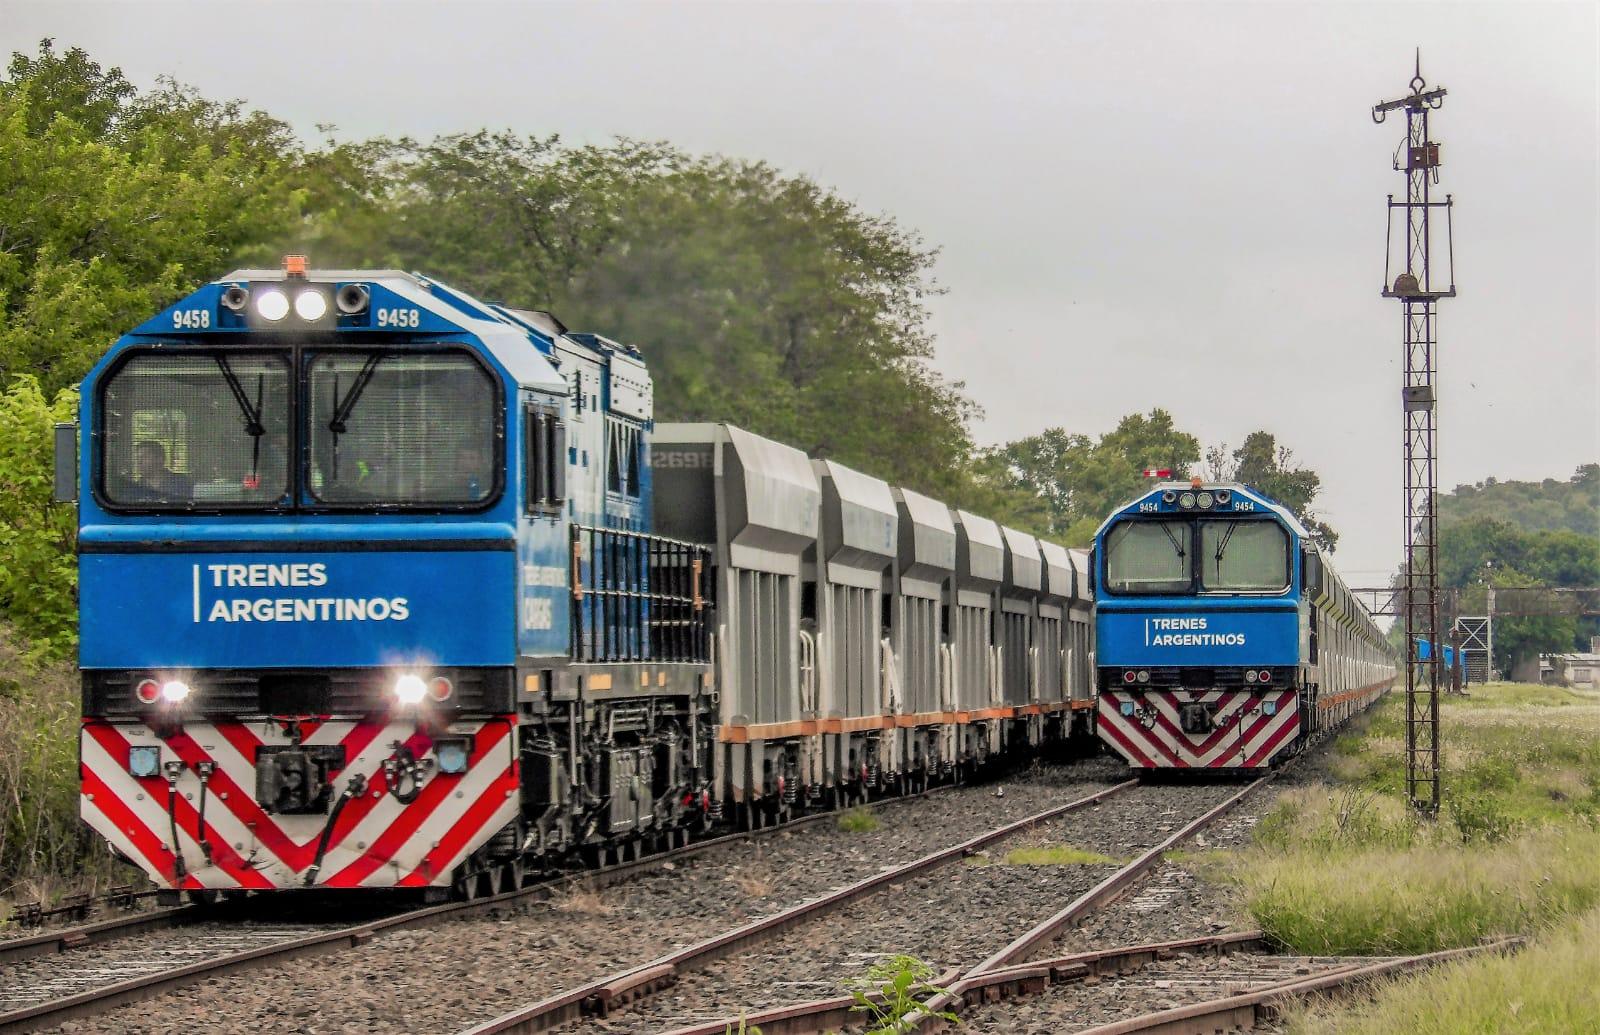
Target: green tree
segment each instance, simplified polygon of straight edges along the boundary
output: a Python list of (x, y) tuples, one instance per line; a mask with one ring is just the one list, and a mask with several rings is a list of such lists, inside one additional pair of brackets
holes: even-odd
[[(1116, 508), (1138, 494), (1147, 484), (1142, 472), (1147, 469), (1170, 469), (1181, 479), (1200, 458), (1199, 440), (1176, 428), (1169, 412), (1156, 408), (1148, 414), (1129, 414), (1098, 440), (1057, 427), (1008, 444), (997, 452), (1005, 466), (1008, 487), (1034, 499), (1045, 520), (1040, 533), (1054, 535), (1074, 546), (1088, 546), (1098, 525)], [(1031, 508), (1012, 504), (1025, 512)]]
[(46, 39), (35, 57), (14, 54), (0, 90), (0, 272), (0, 387), (22, 372), (36, 375), (47, 396), (79, 379), (117, 335), (206, 279), (219, 275), (239, 253), (276, 235), (295, 217), (299, 194), (289, 183), (292, 138), (283, 124), (235, 105), (205, 101), (172, 83), (140, 96), (115, 67), (107, 72), (77, 48), (60, 55)]
[(60, 393), (52, 403), (41, 390), (36, 379), (23, 374), (8, 392), (0, 393), (0, 610), (28, 637), (33, 653), (49, 656), (67, 655), (74, 645), (77, 574), (74, 552), (76, 521), (72, 508), (52, 505), (52, 425), (72, 418), (75, 398), (71, 392)]
[[(1443, 525), (1439, 538), (1439, 570), (1441, 585), (1460, 590), (1459, 606), (1464, 613), (1483, 613), (1487, 607), (1487, 588), (1524, 590), (1563, 587), (1590, 587), (1600, 585), (1600, 539), (1568, 531), (1527, 531), (1508, 521), (1482, 516)], [(1513, 616), (1501, 614), (1495, 620), (1496, 663), (1506, 672), (1518, 661), (1542, 652), (1562, 652), (1584, 647), (1598, 625), (1595, 621), (1568, 614)], [(1538, 602), (1538, 594), (1518, 594), (1520, 600)], [(1553, 605), (1560, 601), (1553, 593), (1548, 600)]]
[(1234, 481), (1250, 486), (1288, 508), (1304, 525), (1314, 541), (1330, 554), (1336, 549), (1339, 534), (1316, 515), (1313, 504), (1320, 490), (1320, 476), (1311, 469), (1295, 466), (1293, 450), (1279, 444), (1273, 434), (1263, 429), (1249, 434), (1238, 448), (1230, 452), (1226, 443), (1209, 448), (1206, 452), (1206, 467), (1209, 477), (1219, 481)]
[(431, 142), (379, 142), (311, 161), (325, 189), (311, 198), (297, 240), (309, 240), (320, 261), (390, 264), (418, 268), (486, 297), (555, 310), (567, 324), (639, 345), (651, 365), (660, 419), (727, 420), (961, 505), (1005, 494), (1005, 486), (982, 484), (973, 468), (978, 456), (966, 428), (975, 408), (932, 369), (924, 300), (938, 290), (930, 275), (935, 253), (888, 218), (871, 215), (804, 178), (784, 175), (765, 164), (687, 155), (667, 145), (623, 140), (607, 146), (567, 147), (557, 139), (480, 132), (441, 137)]
[(1509, 522), (1528, 531), (1568, 531), (1592, 538), (1600, 538), (1600, 463), (1582, 464), (1567, 481), (1550, 478), (1539, 481), (1500, 481), (1492, 477), (1471, 485), (1459, 485), (1450, 494), (1441, 494), (1439, 501), (1439, 521), (1444, 526), (1481, 517), (1490, 517)]

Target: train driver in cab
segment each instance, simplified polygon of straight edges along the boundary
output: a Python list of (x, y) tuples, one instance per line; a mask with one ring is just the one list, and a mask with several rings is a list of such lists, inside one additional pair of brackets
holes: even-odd
[(136, 483), (132, 495), (147, 502), (171, 502), (192, 500), (194, 496), (194, 481), (187, 476), (171, 470), (167, 465), (168, 460), (165, 447), (159, 441), (147, 439), (138, 442), (134, 449)]

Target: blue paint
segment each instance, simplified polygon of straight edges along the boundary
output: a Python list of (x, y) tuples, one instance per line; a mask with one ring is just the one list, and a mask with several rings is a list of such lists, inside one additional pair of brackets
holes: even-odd
[[(649, 423), (588, 405), (572, 392), (578, 368), (609, 399), (606, 365), (612, 356), (638, 353), (596, 336), (569, 334), (560, 340), (511, 310), (486, 304), (426, 278), (375, 271), (327, 281), (314, 269), (304, 281), (268, 271), (245, 271), (197, 290), (125, 334), (83, 381), (80, 431), (81, 661), (88, 668), (274, 667), (377, 666), (424, 658), (440, 665), (509, 666), (522, 657), (562, 659), (572, 654), (572, 524), (650, 530)], [(319, 512), (306, 494), (278, 512), (133, 514), (107, 509), (94, 493), (101, 463), (98, 385), (128, 350), (283, 348), (286, 334), (312, 329), (346, 344), (401, 350), (449, 345), (469, 349), (488, 366), (503, 395), (503, 492), (481, 509), (466, 511)], [(554, 516), (527, 507), (525, 401), (557, 409), (568, 434), (565, 502)], [(310, 326), (293, 314), (269, 325), (253, 307), (261, 292), (317, 290), (332, 300), (347, 282), (366, 286), (370, 302), (356, 315), (336, 311)], [(636, 498), (606, 492), (605, 427), (618, 419), (640, 429), (642, 484)], [(324, 585), (227, 586), (225, 579), (228, 565), (323, 565)], [(382, 601), (379, 620), (325, 601)], [(250, 292), (243, 314), (221, 304), (231, 286)], [(639, 640), (642, 624), (615, 631)], [(393, 600), (404, 600), (404, 619), (394, 618)]]
[(1237, 607), (1216, 607), (1191, 599), (1183, 605), (1153, 608), (1147, 601), (1138, 612), (1127, 613), (1102, 606), (1097, 617), (1097, 656), (1099, 665), (1124, 667), (1290, 665), (1298, 664), (1299, 616), (1294, 606), (1272, 613), (1241, 610)]
[(81, 663), (85, 668), (343, 667), (417, 663), (468, 666), (509, 665), (515, 661), (514, 554), (508, 550), (417, 552), (283, 552), (87, 554), (80, 559)]

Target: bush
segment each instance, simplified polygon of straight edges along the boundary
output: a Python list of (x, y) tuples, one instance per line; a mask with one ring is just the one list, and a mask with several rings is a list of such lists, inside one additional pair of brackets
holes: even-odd
[(77, 746), (80, 710), (74, 670), (64, 662), (43, 663), (28, 660), (12, 634), (0, 623), (0, 767), (0, 896), (33, 899), (50, 897), (56, 891), (86, 890), (110, 881), (113, 874), (125, 882), (130, 873), (113, 864), (80, 821)]
[(62, 658), (70, 656), (76, 644), (76, 516), (73, 507), (51, 503), (53, 472), (53, 423), (73, 419), (76, 397), (71, 391), (59, 393), (53, 403), (47, 401), (35, 377), (21, 375), (0, 396), (0, 609), (28, 639), (31, 657)]

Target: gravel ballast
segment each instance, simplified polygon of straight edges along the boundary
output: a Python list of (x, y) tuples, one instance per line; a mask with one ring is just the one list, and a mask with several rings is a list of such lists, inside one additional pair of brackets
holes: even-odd
[[(875, 961), (894, 954), (912, 954), (940, 971), (955, 966), (968, 967), (999, 949), (1117, 870), (1118, 866), (1156, 844), (1239, 789), (1237, 783), (1205, 786), (1142, 786), (989, 847), (982, 859), (953, 864), (904, 882), (689, 975), (674, 986), (604, 1019), (592, 1018), (558, 1030), (566, 1032), (644, 1033), (840, 994), (846, 981), (862, 974)], [(1010, 865), (1006, 854), (1022, 847), (1061, 845), (1099, 852), (1118, 861), (1110, 864)]]
[(828, 821), (718, 848), (598, 893), (579, 893), (491, 918), (458, 921), (386, 934), (361, 948), (204, 981), (52, 1031), (190, 1035), (197, 1030), (317, 1033), (376, 1031), (453, 1032), (594, 978), (622, 969), (1015, 820), (1089, 794), (1126, 776), (1123, 766), (1101, 759), (1068, 767), (1048, 766), (1003, 782), (1004, 796), (992, 785), (952, 790), (874, 810), (880, 824), (872, 831), (849, 832)]

